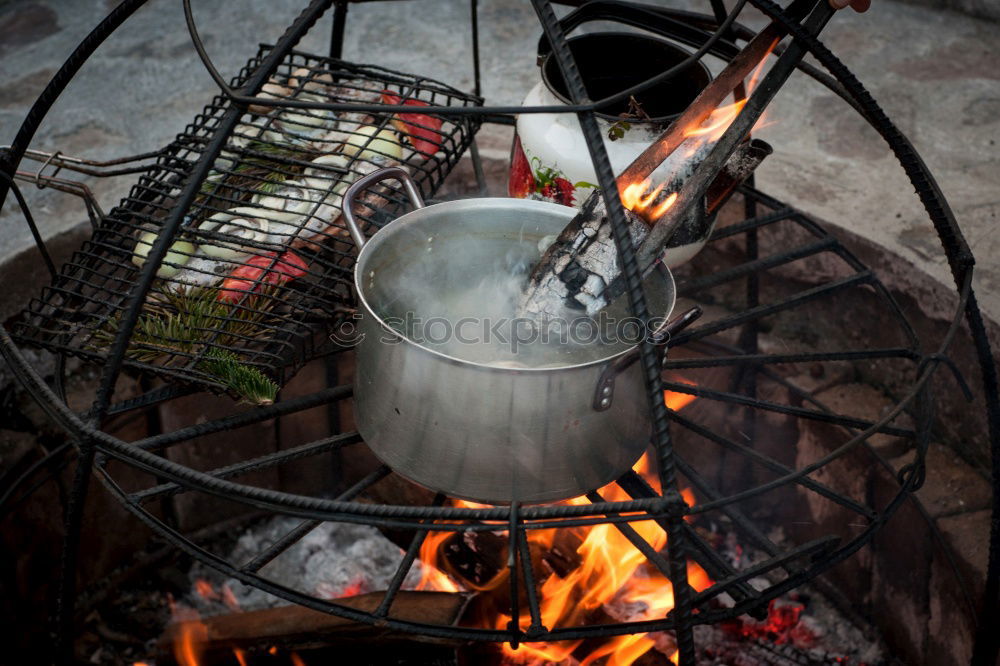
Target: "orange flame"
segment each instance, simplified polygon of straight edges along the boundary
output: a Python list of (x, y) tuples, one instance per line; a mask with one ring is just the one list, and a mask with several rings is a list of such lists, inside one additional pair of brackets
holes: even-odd
[(179, 666), (198, 666), (208, 634), (206, 625), (198, 619), (194, 619), (181, 622), (177, 629), (178, 633), (173, 646), (174, 657)]
[(432, 590), (450, 592), (457, 592), (461, 590), (450, 577), (437, 567), (438, 553), (444, 541), (450, 537), (452, 533), (445, 531), (428, 532), (419, 551), (419, 558), (423, 564), (421, 579), (416, 586), (415, 590)]
[[(746, 86), (746, 98), (718, 107), (699, 125), (685, 128), (683, 132), (684, 140), (678, 148), (686, 159), (696, 155), (703, 147), (716, 141), (722, 136), (746, 104), (748, 96), (757, 85), (767, 60), (766, 55), (753, 71)], [(640, 182), (627, 184), (620, 192), (623, 206), (651, 224), (655, 224), (673, 205), (677, 197), (677, 193), (673, 192), (654, 207), (652, 205), (667, 183), (662, 183), (654, 188), (651, 180), (647, 178)], [(765, 114), (762, 114), (754, 126), (755, 130), (765, 125)], [(778, 42), (776, 39), (768, 51), (768, 56)]]
[[(648, 566), (646, 558), (614, 525), (605, 524), (582, 528), (571, 528), (582, 541), (576, 552), (581, 556), (581, 564), (563, 578), (554, 573), (544, 580), (539, 591), (539, 607), (542, 624), (549, 628), (583, 625), (593, 613), (606, 604), (615, 602), (634, 610), (627, 620), (639, 621), (663, 618), (673, 607), (673, 591), (669, 580), (656, 569)], [(578, 665), (590, 666), (600, 659), (608, 666), (628, 666), (654, 646), (655, 639), (646, 633), (611, 638), (590, 652)], [(442, 556), (441, 547), (448, 535), (429, 533), (419, 555), (425, 570), (420, 589), (457, 590), (456, 582), (442, 572), (448, 568), (447, 559)], [(582, 644), (581, 640), (523, 644), (515, 651), (506, 644), (502, 650), (510, 661), (529, 663), (565, 661)], [(667, 534), (655, 521), (646, 520), (629, 523), (639, 536), (659, 552), (666, 546)], [(713, 584), (706, 572), (692, 561), (687, 565), (689, 584), (696, 590), (702, 590)], [(633, 467), (658, 492), (659, 482), (649, 456), (645, 455)], [(529, 531), (528, 539), (531, 544), (548, 550), (554, 542), (556, 529)], [(696, 398), (686, 394), (664, 392), (665, 403), (672, 409), (681, 409)], [(599, 491), (606, 501), (622, 501), (630, 498), (615, 484), (610, 484)], [(498, 613), (492, 620), (493, 628), (506, 629), (512, 618)], [(508, 574), (506, 569), (485, 587), (492, 588), (505, 581)], [(694, 504), (695, 498), (689, 488), (681, 492), (688, 505)], [(526, 611), (517, 621), (523, 629), (530, 624), (530, 616)], [(577, 497), (564, 502), (573, 505), (588, 504), (587, 498)], [(476, 507), (484, 506), (462, 501), (456, 505)], [(670, 658), (676, 664), (675, 651)]]
[(625, 207), (648, 221), (654, 222), (665, 214), (677, 199), (677, 193), (673, 192), (655, 206), (653, 205), (658, 196), (665, 187), (665, 183), (662, 183), (651, 191), (649, 191), (652, 183), (648, 178), (639, 183), (631, 183), (621, 192), (622, 202)]
[(248, 666), (248, 663), (245, 651), (239, 648), (234, 648), (233, 651), (234, 655), (238, 662), (239, 666)]
[[(732, 103), (718, 107), (699, 126), (685, 128), (684, 133), (685, 138), (702, 137), (703, 141), (692, 147), (696, 148), (707, 142), (713, 142), (719, 139), (744, 107), (750, 94), (756, 87), (763, 72), (764, 67), (767, 61), (766, 55), (753, 71), (745, 88), (745, 97)], [(768, 55), (778, 43), (777, 39), (768, 50)], [(759, 126), (763, 119), (763, 114), (755, 126)]]
[[(687, 393), (676, 392), (665, 390), (664, 395), (665, 404), (671, 411), (678, 411), (692, 402), (696, 400), (697, 396)], [(671, 380), (676, 383), (685, 384), (691, 386), (697, 386), (692, 382), (679, 377), (672, 377)]]
[(733, 103), (716, 108), (700, 126), (686, 128), (683, 135), (687, 138), (696, 137), (705, 137), (705, 142), (711, 142), (719, 139), (745, 105), (747, 100), (743, 99)]

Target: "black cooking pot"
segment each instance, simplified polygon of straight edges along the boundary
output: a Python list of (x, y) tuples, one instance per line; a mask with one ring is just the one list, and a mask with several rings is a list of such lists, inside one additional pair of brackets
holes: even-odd
[[(620, 32), (603, 32), (580, 35), (566, 41), (575, 59), (589, 97), (595, 100), (610, 96), (647, 80), (675, 66), (689, 56), (689, 52), (662, 39), (645, 35)], [(711, 80), (710, 71), (699, 61), (695, 61), (675, 75), (656, 84), (634, 95), (634, 99), (649, 117), (647, 122), (667, 123), (684, 111), (697, 95)], [(542, 79), (549, 90), (564, 103), (570, 103), (568, 89), (554, 57), (549, 53), (541, 58), (540, 63)], [(598, 108), (598, 115), (612, 121), (618, 120), (620, 115), (629, 111), (629, 99)]]

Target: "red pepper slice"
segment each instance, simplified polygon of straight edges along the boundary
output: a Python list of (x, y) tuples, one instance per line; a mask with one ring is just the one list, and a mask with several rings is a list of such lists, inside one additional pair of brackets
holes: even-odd
[[(405, 134), (408, 140), (416, 151), (428, 157), (433, 156), (441, 147), (441, 138), (440, 130), (443, 124), (441, 119), (423, 113), (398, 113), (398, 118), (403, 126), (396, 125), (398, 130)], [(400, 96), (388, 90), (383, 90), (381, 94), (381, 101), (387, 105), (430, 106), (429, 103), (416, 99), (407, 99), (401, 102)]]
[(253, 281), (240, 279), (229, 277), (224, 280), (217, 297), (218, 300), (225, 303), (236, 303), (245, 295), (253, 293), (256, 286)]
[(246, 294), (258, 291), (263, 284), (281, 285), (308, 274), (308, 264), (298, 255), (291, 251), (286, 251), (275, 260), (276, 253), (269, 252), (251, 257), (246, 263), (233, 270), (229, 277), (224, 280), (217, 300), (230, 303), (236, 302)]

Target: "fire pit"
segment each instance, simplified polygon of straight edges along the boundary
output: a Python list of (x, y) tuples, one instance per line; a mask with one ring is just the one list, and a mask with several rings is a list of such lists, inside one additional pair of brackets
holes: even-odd
[[(810, 51), (833, 76), (799, 67), (850, 101), (889, 142), (925, 204), (952, 267), (960, 299), (951, 330), (941, 338), (921, 337), (878, 273), (815, 221), (746, 184), (725, 208), (704, 252), (678, 272), (679, 307), (700, 305), (708, 315), (675, 337), (661, 372), (651, 346), (643, 344), (642, 362), (653, 425), (650, 453), (613, 483), (557, 504), (482, 505), (423, 490), (369, 456), (350, 419), (350, 353), (328, 341), (354, 306), (347, 285), (354, 256), (334, 220), (305, 241), (304, 268), (266, 240), (255, 240), (264, 262), (244, 285), (222, 284), (209, 301), (259, 316), (268, 298), (276, 303), (249, 333), (232, 331), (230, 314), (207, 316), (209, 342), (169, 350), (169, 363), (135, 356), (162, 267), (184, 268), (195, 254), (179, 242), (225, 247), (254, 225), (191, 227), (231, 208), (220, 201), (281, 213), (299, 197), (256, 198), (275, 194), (212, 172), (240, 172), (266, 156), (298, 180), (322, 153), (266, 154), (275, 143), (240, 144), (241, 117), (257, 115), (308, 132), (315, 113), (362, 114), (352, 157), (333, 166), (315, 204), (322, 207), (346, 175), (398, 148), (428, 197), (434, 195), (484, 119), (511, 124), (511, 114), (540, 110), (481, 106), (479, 97), (427, 79), (298, 52), (295, 45), (332, 3), (317, 0), (306, 8), (282, 38), (227, 84), (206, 58), (187, 2), (190, 31), (223, 93), (150, 167), (123, 206), (101, 219), (92, 237), (18, 323), (15, 342), (4, 330), (0, 346), (12, 370), (74, 443), (52, 452), (55, 463), (74, 447), (80, 453), (69, 499), (59, 598), (57, 659), (69, 660), (76, 632), (78, 550), (91, 471), (116, 500), (168, 544), (217, 576), (204, 594), (232, 611), (235, 584), (296, 604), (292, 609), (253, 617), (258, 636), (236, 635), (240, 620), (178, 623), (176, 662), (192, 664), (198, 640), (208, 641), (211, 663), (252, 663), (294, 632), (276, 632), (283, 616), (306, 634), (305, 643), (364, 625), (376, 632), (419, 636), (450, 645), (493, 645), (493, 657), (524, 662), (693, 664), (732, 649), (718, 631), (764, 642), (739, 649), (759, 663), (842, 663), (856, 654), (804, 654), (796, 639), (801, 601), (788, 596), (865, 547), (933, 471), (925, 464), (934, 418), (930, 381), (946, 365), (958, 324), (967, 319), (982, 371), (995, 453), (999, 424), (995, 370), (970, 285), (972, 256), (921, 160), (847, 69), (791, 15), (767, 0), (749, 0), (796, 40), (777, 52)], [(547, 2), (535, 5), (588, 142), (625, 272), (623, 288), (638, 319), (649, 316), (614, 179), (592, 113), (602, 104), (587, 102), (561, 27)], [(348, 542), (385, 539), (397, 546), (365, 548), (359, 559), (398, 554), (361, 578), (323, 587), (290, 585), (276, 574), (283, 557), (311, 538), (342, 528)], [(91, 408), (76, 412), (32, 370), (20, 345), (31, 344), (100, 362), (100, 378)], [(729, 61), (754, 34), (735, 22), (741, 2), (730, 15), (659, 11), (681, 40)], [(245, 520), (280, 516), (272, 535), (237, 548), (183, 527), (162, 508), (167, 499)], [(897, 387), (884, 410), (873, 416), (828, 407), (792, 376), (818, 379), (863, 374), (870, 383)], [(200, 388), (236, 395), (256, 404), (188, 422), (161, 417)], [(78, 66), (142, 1), (125, 1), (83, 44), (42, 96), (47, 105), (66, 86)], [(264, 452), (243, 434), (274, 420), (297, 422), (303, 438)], [(399, 213), (405, 201), (399, 189), (371, 189), (364, 216), (376, 228)], [(852, 481), (877, 462), (885, 441), (912, 452), (913, 461), (898, 470), (881, 466), (876, 491)], [(239, 354), (273, 392), (246, 391), (248, 381), (219, 381), (220, 354)], [(5, 195), (42, 115), (30, 116), (4, 160)], [(293, 373), (323, 355), (332, 381), (295, 395)], [(162, 418), (148, 432), (126, 438), (109, 426), (109, 419), (154, 411)], [(131, 396), (116, 390), (123, 368), (141, 373), (144, 389)], [(212, 436), (235, 432), (237, 441), (221, 455), (209, 454)], [(822, 266), (809, 286), (786, 277), (801, 267)], [(995, 655), (995, 639), (986, 629), (977, 645), (979, 658)], [(346, 89), (373, 92), (379, 99), (352, 100), (337, 92)], [(335, 36), (342, 33), (348, 4), (336, 3)], [(988, 596), (980, 626), (991, 627), (997, 612)], [(405, 125), (396, 139), (378, 134), (393, 122)], [(326, 90), (321, 102), (286, 92)], [(294, 238), (309, 226), (310, 213), (292, 225)], [(799, 433), (795, 446), (783, 446), (789, 429)], [(146, 653), (168, 663), (169, 648)], [(326, 426), (317, 433), (316, 414), (323, 409)], [(824, 518), (802, 528), (803, 515)], [(337, 477), (317, 472), (335, 464)]]

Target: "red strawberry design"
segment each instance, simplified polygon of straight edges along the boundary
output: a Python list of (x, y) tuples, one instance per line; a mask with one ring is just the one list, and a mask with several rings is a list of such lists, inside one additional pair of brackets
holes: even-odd
[(574, 206), (574, 195), (575, 189), (574, 185), (564, 178), (557, 177), (549, 187), (554, 187), (556, 191), (554, 198), (559, 203), (568, 206)]
[(542, 185), (538, 191), (544, 197), (562, 205), (572, 206), (574, 202), (574, 193), (575, 189), (572, 183), (562, 177), (556, 177), (546, 184)]
[(508, 184), (508, 196), (518, 198), (525, 198), (536, 189), (536, 183), (528, 160), (521, 145), (520, 139), (515, 134), (515, 140), (512, 147), (511, 162)]

